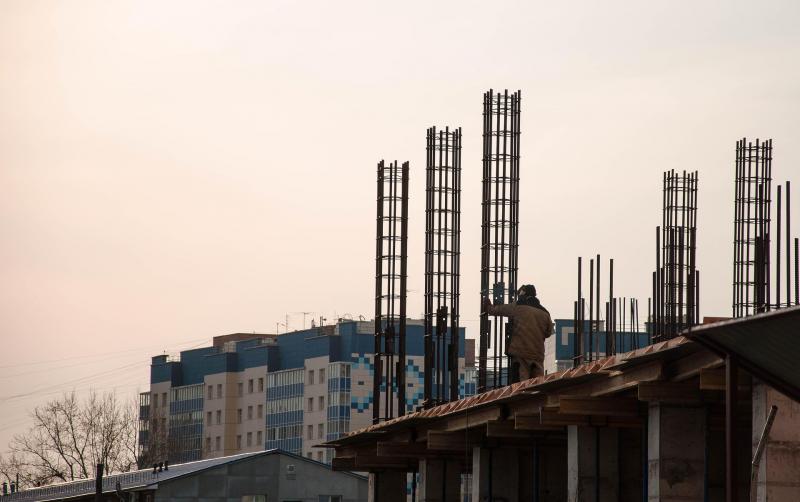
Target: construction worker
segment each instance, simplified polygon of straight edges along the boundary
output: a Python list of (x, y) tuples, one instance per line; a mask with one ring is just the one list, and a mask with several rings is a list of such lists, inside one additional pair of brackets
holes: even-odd
[(512, 373), (516, 373), (523, 380), (543, 375), (544, 349), (544, 340), (553, 333), (553, 324), (549, 313), (541, 304), (537, 297), (536, 288), (532, 285), (523, 285), (518, 292), (517, 301), (513, 304), (505, 305), (501, 304), (493, 305), (488, 298), (484, 298), (484, 311), (491, 315), (508, 317), (512, 320), (513, 332), (510, 339), (507, 343), (507, 354), (511, 356), (512, 362)]

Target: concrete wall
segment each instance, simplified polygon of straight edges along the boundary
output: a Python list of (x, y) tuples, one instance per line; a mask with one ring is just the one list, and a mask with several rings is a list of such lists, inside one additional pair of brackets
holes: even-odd
[[(318, 502), (320, 495), (341, 495), (343, 502), (353, 502), (367, 500), (367, 480), (344, 473), (332, 471), (323, 465), (284, 455), (272, 454), (233, 463), (181, 478), (160, 483), (155, 495), (155, 501), (162, 501), (241, 502), (243, 496), (252, 495), (266, 495), (268, 502), (298, 501), (309, 502)], [(293, 465), (293, 472), (288, 468)]]
[[(770, 409), (772, 405), (778, 406), (778, 410), (762, 456), (754, 491), (758, 502), (787, 502), (800, 500), (800, 403), (796, 402), (763, 383), (753, 379), (753, 408), (752, 451), (755, 451)], [(746, 442), (740, 446), (747, 452)]]
[[(328, 382), (328, 374), (329, 356), (320, 356), (322, 357), (309, 358), (305, 360), (305, 369), (303, 429), (303, 455), (314, 460), (323, 460), (326, 449), (312, 448), (313, 445), (325, 442), (327, 430)], [(313, 383), (309, 382), (309, 374), (313, 371), (314, 378)], [(312, 410), (308, 410), (308, 399), (312, 399)], [(324, 379), (320, 381), (320, 370), (324, 370)], [(320, 409), (319, 402), (321, 396), (325, 404)], [(307, 430), (310, 425), (313, 430), (310, 438)], [(320, 426), (322, 426), (322, 435), (320, 435)]]

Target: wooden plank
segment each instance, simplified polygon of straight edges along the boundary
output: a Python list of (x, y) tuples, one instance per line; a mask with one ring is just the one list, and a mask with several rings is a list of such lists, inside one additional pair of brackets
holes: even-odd
[(545, 425), (554, 426), (581, 425), (589, 425), (590, 421), (588, 415), (559, 413), (558, 409), (542, 408), (540, 412), (540, 423)]
[(499, 405), (472, 411), (467, 413), (462, 412), (457, 416), (447, 419), (446, 423), (441, 430), (450, 432), (463, 430), (474, 427), (484, 426), (487, 422), (501, 419), (502, 411)]
[(619, 398), (613, 397), (591, 398), (560, 395), (559, 413), (570, 415), (593, 415), (616, 416), (637, 416), (639, 412), (639, 405), (638, 400), (631, 398)]
[(665, 382), (641, 382), (638, 387), (637, 396), (640, 401), (669, 403), (682, 404), (697, 404), (702, 402), (702, 394), (695, 383), (673, 382)]

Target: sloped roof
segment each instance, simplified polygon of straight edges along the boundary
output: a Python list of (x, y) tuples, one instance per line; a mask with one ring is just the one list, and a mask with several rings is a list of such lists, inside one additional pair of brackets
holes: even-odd
[(444, 417), (469, 409), (473, 409), (498, 403), (527, 397), (534, 393), (545, 392), (560, 387), (574, 385), (589, 379), (603, 377), (631, 366), (643, 363), (655, 358), (676, 357), (689, 351), (699, 348), (685, 337), (679, 336), (672, 339), (632, 351), (602, 358), (574, 368), (537, 377), (423, 410), (417, 411), (354, 431), (340, 438), (319, 446), (334, 447), (368, 438), (373, 435), (409, 426), (415, 422)]
[[(169, 465), (169, 469), (154, 473), (152, 468), (133, 471), (125, 473), (107, 475), (103, 479), (103, 492), (114, 492), (118, 481), (122, 491), (154, 489), (158, 483), (198, 473), (202, 471), (220, 466), (258, 457), (276, 454), (289, 456), (305, 462), (319, 463), (281, 450), (272, 449), (264, 451), (246, 453), (179, 464)], [(3, 502), (34, 501), (49, 501), (88, 496), (95, 493), (95, 478), (56, 484), (24, 490), (2, 497)], [(346, 472), (341, 473), (346, 474), (357, 475)]]
[(687, 333), (690, 338), (723, 356), (730, 355), (747, 371), (793, 399), (800, 402), (800, 372), (797, 365), (800, 360), (800, 306), (794, 306), (748, 317), (724, 321), (700, 326)]

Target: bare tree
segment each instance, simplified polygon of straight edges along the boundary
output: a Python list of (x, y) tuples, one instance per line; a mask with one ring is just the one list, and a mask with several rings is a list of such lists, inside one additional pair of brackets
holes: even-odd
[(68, 481), (93, 477), (96, 463), (104, 463), (107, 472), (125, 472), (136, 466), (137, 423), (138, 411), (134, 402), (127, 404), (119, 402), (113, 393), (99, 395), (92, 390), (85, 400), (79, 400), (73, 391), (34, 409), (31, 413), (32, 424), (26, 433), (15, 435), (9, 445), (7, 455), (0, 458), (0, 472), (8, 477), (18, 474), (22, 485), (35, 486), (58, 481)]

